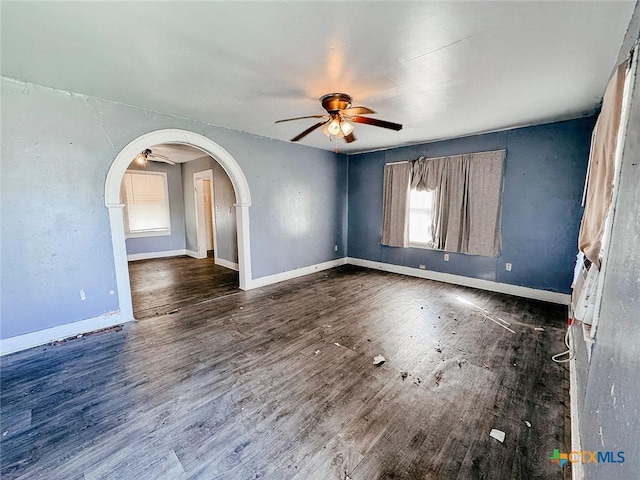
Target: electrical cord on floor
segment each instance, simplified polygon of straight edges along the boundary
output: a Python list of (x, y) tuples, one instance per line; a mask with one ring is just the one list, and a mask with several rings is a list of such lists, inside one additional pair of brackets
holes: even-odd
[[(569, 325), (566, 332), (564, 341), (566, 346), (568, 350), (565, 351), (552, 356), (552, 360), (557, 363), (566, 363), (574, 358), (574, 353), (572, 348), (569, 342), (569, 336), (571, 325)], [(564, 359), (560, 359), (561, 357), (569, 355)]]

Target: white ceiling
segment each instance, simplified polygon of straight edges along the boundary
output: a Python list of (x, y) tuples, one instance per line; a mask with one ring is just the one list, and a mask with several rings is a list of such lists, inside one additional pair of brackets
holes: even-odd
[(328, 92), (351, 93), (355, 105), (365, 105), (379, 112), (374, 117), (405, 124), (399, 133), (365, 125), (356, 125), (356, 143), (330, 142), (318, 129), (300, 143), (329, 150), (363, 151), (581, 116), (592, 112), (599, 104), (636, 2), (372, 2), (10, 2), (2, 1), (2, 75), (13, 78), (163, 112), (285, 141), (314, 123), (313, 119), (274, 125), (277, 119), (324, 112), (317, 98)]

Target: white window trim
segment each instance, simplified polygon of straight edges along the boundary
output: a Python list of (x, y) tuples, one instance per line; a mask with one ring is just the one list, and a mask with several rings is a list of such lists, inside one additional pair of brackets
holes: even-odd
[(140, 238), (162, 236), (172, 236), (171, 221), (171, 213), (168, 186), (168, 177), (167, 172), (132, 170), (127, 169), (124, 174), (144, 174), (148, 175), (151, 174), (160, 176), (164, 178), (164, 193), (167, 200), (167, 206), (169, 213), (169, 227), (160, 229), (152, 229), (130, 232), (129, 229), (129, 225), (126, 198), (121, 199), (124, 206), (124, 216), (125, 238)]
[(126, 233), (124, 238), (141, 238), (145, 237), (166, 236), (171, 236), (172, 232), (170, 228), (168, 229), (148, 230), (136, 232)]

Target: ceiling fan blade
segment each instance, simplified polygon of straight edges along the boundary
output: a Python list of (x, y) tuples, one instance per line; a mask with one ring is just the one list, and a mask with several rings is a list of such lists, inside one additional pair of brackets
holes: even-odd
[(167, 157), (163, 155), (151, 153), (147, 155), (147, 159), (154, 161), (168, 163), (166, 164), (172, 165), (176, 165), (176, 163), (171, 160)]
[(295, 137), (290, 140), (294, 142), (298, 141), (313, 131), (325, 124), (327, 122), (318, 122), (312, 126), (302, 132)]
[(344, 136), (346, 143), (351, 143), (356, 140), (355, 134), (351, 133), (348, 135)]
[(278, 120), (273, 123), (279, 123), (296, 120), (312, 118), (324, 118), (329, 116), (325, 114), (323, 115), (314, 115), (298, 117), (291, 118), (279, 120)]
[(376, 113), (376, 112), (366, 107), (360, 106), (356, 106), (358, 107), (352, 107), (340, 110), (340, 113), (344, 115), (349, 115), (349, 116), (353, 115), (372, 114)]
[(349, 120), (359, 123), (371, 125), (375, 126), (394, 130), (398, 131), (402, 129), (402, 125), (395, 123), (382, 120), (359, 116), (354, 116), (349, 118)]
[(156, 156), (149, 156), (147, 160), (159, 162), (166, 163), (170, 165), (176, 165), (176, 163), (168, 159), (155, 157)]

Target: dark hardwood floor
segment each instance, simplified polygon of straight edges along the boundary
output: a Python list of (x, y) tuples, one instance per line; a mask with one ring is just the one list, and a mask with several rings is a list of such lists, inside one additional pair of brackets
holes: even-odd
[(238, 272), (215, 264), (213, 258), (197, 259), (186, 256), (173, 257), (129, 262), (129, 268), (134, 314), (135, 319), (141, 319), (172, 312), (185, 306), (242, 291), (239, 286)]
[[(551, 362), (551, 355), (562, 350), (566, 312), (564, 307), (408, 277), (346, 266), (256, 290), (180, 307), (178, 312), (139, 321), (114, 330), (3, 357), (1, 361), (1, 474), (5, 479), (288, 479), (293, 480), (370, 479), (562, 479), (569, 474), (548, 460), (554, 448), (569, 451), (567, 367)], [(459, 297), (487, 310), (488, 315), (509, 321), (516, 334), (501, 328)], [(507, 433), (503, 444), (489, 436), (492, 427)], [(373, 357), (381, 353), (387, 361), (374, 367)]]

